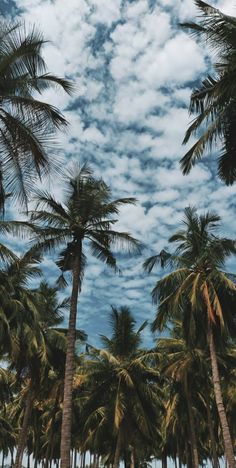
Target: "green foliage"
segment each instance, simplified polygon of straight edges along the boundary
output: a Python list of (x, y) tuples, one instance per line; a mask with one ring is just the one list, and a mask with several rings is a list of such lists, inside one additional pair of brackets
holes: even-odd
[(0, 69), (1, 91), (0, 126), (0, 208), (4, 208), (6, 198), (12, 197), (27, 207), (28, 197), (32, 187), (32, 182), (36, 177), (47, 173), (52, 164), (52, 157), (48, 158), (48, 151), (54, 138), (56, 130), (66, 125), (66, 121), (59, 110), (47, 103), (40, 100), (41, 93), (50, 88), (60, 88), (70, 94), (73, 90), (73, 85), (68, 81), (48, 73), (46, 64), (43, 58), (43, 49), (45, 42), (41, 33), (34, 27), (28, 28), (22, 23), (11, 24), (1, 20), (0, 29)]
[[(189, 109), (190, 113), (197, 116), (190, 125), (186, 133), (183, 143), (187, 144), (191, 136), (197, 136), (197, 141), (180, 161), (181, 167), (184, 174), (188, 174), (191, 169), (207, 150), (210, 150), (220, 142), (221, 148), (220, 155), (218, 159), (218, 176), (228, 185), (233, 184), (236, 179), (236, 161), (235, 156), (236, 142), (235, 137), (236, 107), (236, 88), (235, 84), (236, 70), (236, 18), (224, 14), (219, 10), (211, 6), (200, 0), (196, 0), (196, 4), (200, 11), (201, 15), (199, 24), (191, 23), (187, 23), (182, 25), (190, 30), (193, 36), (195, 36), (211, 47), (216, 57), (216, 62), (214, 66), (215, 76), (209, 75), (204, 79), (199, 87), (192, 92)], [(199, 138), (199, 130), (201, 135)]]

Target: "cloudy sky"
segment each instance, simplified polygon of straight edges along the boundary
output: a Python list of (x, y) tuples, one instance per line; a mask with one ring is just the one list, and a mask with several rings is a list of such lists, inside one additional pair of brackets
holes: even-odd
[[(112, 188), (115, 197), (135, 196), (139, 199), (136, 207), (126, 208), (121, 212), (119, 227), (129, 232), (145, 243), (145, 248), (142, 257), (120, 259), (123, 276), (117, 277), (98, 262), (90, 259), (79, 305), (78, 326), (89, 333), (89, 343), (97, 343), (97, 334), (108, 332), (108, 316), (111, 304), (116, 306), (129, 305), (139, 324), (145, 319), (152, 320), (156, 310), (151, 301), (150, 292), (160, 272), (148, 277), (142, 271), (142, 262), (147, 257), (167, 246), (167, 240), (181, 220), (184, 207), (190, 204), (197, 206), (199, 210), (214, 209), (223, 217), (224, 229), (228, 235), (235, 235), (234, 205), (236, 186), (226, 188), (216, 177), (215, 168), (209, 156), (186, 177), (182, 176), (179, 167), (179, 160), (186, 150), (181, 144), (185, 130), (189, 122), (188, 106), (191, 90), (200, 78), (207, 73), (211, 65), (206, 47), (195, 42), (177, 24), (189, 19), (196, 19), (197, 14), (193, 0), (18, 0), (14, 2), (5, 0), (4, 13), (23, 17), (27, 24), (35, 24), (43, 31), (45, 38), (53, 41), (45, 47), (45, 57), (50, 71), (60, 76), (67, 76), (75, 81), (77, 90), (73, 98), (50, 91), (43, 97), (64, 111), (70, 125), (66, 135), (60, 135), (61, 156), (65, 166), (76, 160), (90, 162), (98, 176), (102, 176)], [(50, 282), (54, 281), (58, 273), (51, 257), (44, 260), (45, 273)], [(211, 1), (226, 13), (236, 14), (233, 0)], [(49, 187), (58, 198), (62, 199), (62, 187), (52, 180)], [(145, 343), (151, 343), (150, 333), (147, 328)]]

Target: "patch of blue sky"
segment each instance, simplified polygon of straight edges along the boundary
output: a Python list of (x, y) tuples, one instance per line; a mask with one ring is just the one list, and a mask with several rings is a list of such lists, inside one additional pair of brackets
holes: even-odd
[[(115, 197), (136, 196), (139, 201), (136, 207), (123, 207), (117, 228), (130, 232), (146, 244), (141, 257), (127, 258), (119, 257), (124, 276), (116, 276), (96, 260), (89, 259), (78, 310), (78, 326), (88, 333), (91, 344), (98, 344), (98, 335), (107, 332), (110, 306), (129, 305), (137, 318), (138, 325), (145, 319), (153, 320), (155, 313), (150, 294), (155, 282), (164, 273), (159, 269), (149, 277), (142, 272), (142, 260), (167, 246), (169, 237), (179, 225), (185, 205), (193, 204), (201, 210), (216, 210), (223, 218), (222, 232), (235, 236), (235, 198), (236, 186), (226, 187), (219, 180), (216, 173), (215, 154), (203, 157), (203, 162), (197, 165), (187, 178), (182, 175), (179, 166), (179, 160), (187, 149), (182, 147), (183, 134), (189, 123), (188, 107), (191, 90), (198, 85), (201, 76), (212, 70), (208, 50), (193, 39), (179, 27), (178, 23), (195, 18), (196, 12), (193, 0), (112, 0), (72, 0), (68, 2), (43, 0), (16, 0), (16, 5), (26, 23), (36, 23), (52, 43), (45, 48), (45, 58), (52, 72), (73, 78), (77, 85), (76, 95), (71, 98), (49, 90), (43, 98), (63, 109), (70, 123), (67, 133), (60, 136), (60, 155), (66, 168), (76, 161), (89, 161), (98, 176), (102, 176), (111, 187)], [(45, 259), (43, 269), (48, 280), (54, 282), (58, 272), (53, 263), (57, 254)], [(62, 183), (57, 178), (57, 185), (52, 177), (49, 187), (57, 199), (63, 200)], [(223, 8), (228, 13), (233, 13), (232, 1), (222, 0), (214, 3)], [(10, 243), (17, 250), (21, 249), (21, 243), (10, 238)], [(149, 327), (145, 336), (145, 343), (153, 343)], [(18, 207), (12, 207), (12, 216), (18, 216)], [(235, 271), (236, 264), (232, 259), (229, 267)], [(70, 294), (68, 286), (64, 294)]]

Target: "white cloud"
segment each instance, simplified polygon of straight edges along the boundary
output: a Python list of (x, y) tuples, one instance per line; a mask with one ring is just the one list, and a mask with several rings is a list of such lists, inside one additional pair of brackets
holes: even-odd
[[(74, 161), (87, 159), (94, 168), (98, 176), (102, 176), (112, 188), (115, 197), (136, 196), (140, 203), (134, 207), (125, 206), (121, 211), (117, 228), (128, 231), (145, 243), (147, 257), (150, 252), (158, 252), (167, 245), (167, 240), (179, 223), (185, 206), (193, 204), (200, 209), (217, 209), (225, 221), (229, 233), (235, 231), (232, 203), (236, 191), (235, 187), (226, 187), (212, 176), (205, 159), (193, 169), (188, 176), (182, 176), (178, 162), (185, 152), (182, 142), (189, 120), (187, 109), (192, 88), (192, 82), (207, 74), (206, 65), (207, 51), (178, 26), (178, 22), (196, 18), (196, 9), (193, 0), (159, 0), (151, 12), (148, 0), (138, 0), (134, 2), (97, 0), (54, 0), (17, 0), (17, 4), (24, 9), (25, 22), (37, 23), (47, 39), (53, 40), (51, 44), (45, 46), (45, 57), (50, 71), (61, 76), (70, 75), (76, 81), (77, 91), (73, 98), (51, 90), (44, 94), (44, 99), (65, 110), (65, 114), (70, 123), (68, 131), (60, 136), (60, 154), (65, 166), (71, 166)], [(94, 339), (96, 331), (93, 323), (98, 322), (97, 313), (101, 318), (101, 329), (105, 327), (110, 303), (118, 306), (122, 303), (131, 305), (139, 317), (153, 316), (150, 293), (155, 278), (140, 278), (143, 258), (127, 258), (122, 262), (123, 277), (116, 276), (96, 260), (90, 260), (86, 274), (81, 297), (81, 326), (87, 326)], [(49, 181), (43, 181), (42, 187), (48, 187), (59, 201), (63, 199), (62, 180), (53, 178)], [(223, 0), (217, 3), (228, 13), (235, 13), (231, 0)], [(44, 261), (45, 269), (55, 275), (51, 258)], [(19, 248), (15, 240), (10, 238), (11, 246)], [(66, 107), (77, 101), (77, 106)], [(15, 207), (12, 212), (16, 217), (17, 213)]]

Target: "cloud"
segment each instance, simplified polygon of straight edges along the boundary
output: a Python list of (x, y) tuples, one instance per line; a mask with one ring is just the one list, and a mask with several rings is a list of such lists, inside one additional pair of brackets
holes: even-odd
[[(234, 236), (235, 228), (233, 200), (235, 196), (235, 187), (227, 188), (217, 179), (215, 164), (205, 157), (188, 176), (182, 176), (178, 161), (188, 149), (181, 146), (184, 134), (189, 123), (188, 106), (191, 92), (200, 78), (206, 75), (209, 65), (208, 51), (180, 28), (179, 23), (191, 19), (196, 20), (196, 8), (192, 0), (157, 0), (159, 2), (118, 0), (71, 0), (67, 3), (63, 0), (17, 0), (17, 6), (23, 10), (22, 16), (29, 23), (36, 23), (51, 43), (45, 46), (45, 58), (51, 72), (74, 79), (77, 87), (76, 94), (71, 98), (61, 92), (49, 90), (43, 98), (63, 110), (70, 124), (69, 129), (59, 137), (60, 149), (58, 153), (65, 167), (71, 166), (74, 162), (88, 160), (98, 176), (102, 176), (111, 187), (114, 197), (135, 196), (138, 200), (137, 206), (122, 208), (117, 228), (131, 233), (142, 241), (145, 246), (142, 256), (133, 258), (118, 256), (124, 276), (116, 276), (97, 260), (90, 258), (80, 299), (78, 325), (88, 331), (90, 342), (97, 343), (99, 333), (110, 332), (107, 325), (110, 305), (129, 305), (140, 322), (147, 318), (153, 320), (156, 309), (152, 306), (150, 292), (155, 282), (162, 274), (160, 270), (148, 277), (141, 272), (144, 258), (166, 247), (170, 236), (179, 225), (185, 205), (193, 204), (201, 210), (216, 209), (222, 217), (229, 235)], [(64, 196), (61, 179), (43, 180), (42, 186), (50, 189), (56, 198), (62, 201)], [(48, 278), (53, 281), (57, 273), (53, 265), (54, 256), (44, 261), (44, 269)], [(234, 9), (231, 1), (223, 0), (214, 4), (222, 6), (227, 13), (234, 14)], [(19, 249), (17, 241), (10, 239), (14, 248)], [(150, 342), (150, 332), (146, 331), (146, 343)], [(17, 217), (16, 206), (11, 213)], [(65, 293), (71, 292), (69, 286)]]

